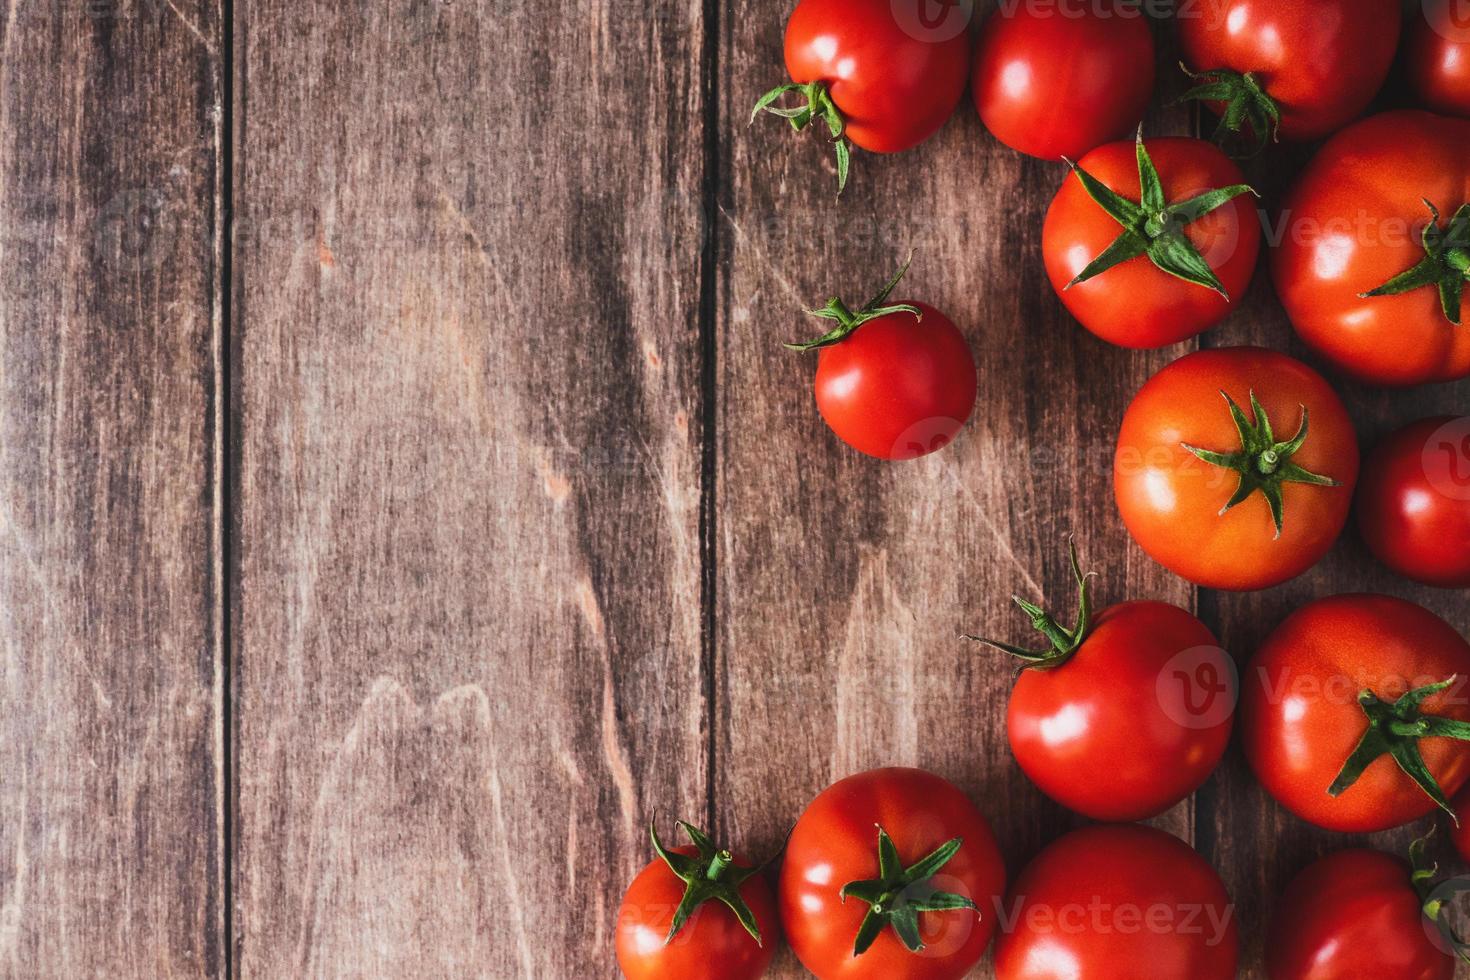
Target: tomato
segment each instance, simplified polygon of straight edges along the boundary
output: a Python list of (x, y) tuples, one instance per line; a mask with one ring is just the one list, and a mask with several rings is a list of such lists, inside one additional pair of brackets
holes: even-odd
[(1003, 910), (1006, 919), (996, 945), (995, 973), (998, 980), (1058, 980), (1063, 977), (1097, 980), (1226, 980), (1235, 976), (1239, 942), (1233, 904), (1216, 871), (1187, 844), (1162, 831), (1142, 825), (1118, 824), (1086, 827), (1063, 836), (1041, 852), (1021, 873)]
[(835, 297), (822, 309), (807, 312), (837, 322), (838, 326), (814, 342), (786, 345), (794, 350), (819, 350), (815, 387), (817, 407), (826, 423), (845, 443), (870, 456), (893, 460), (912, 459), (935, 451), (951, 442), (973, 411), (977, 392), (976, 362), (962, 334), (947, 317), (925, 303), (888, 304), (887, 297), (907, 269), (907, 264), (872, 300), (855, 313)]
[[(1157, 347), (1187, 339), (1223, 320), (1250, 282), (1259, 248), (1260, 227), (1240, 171), (1219, 149), (1202, 140), (1168, 138), (1104, 144), (1082, 157), (1049, 206), (1042, 232), (1043, 259), (1049, 279), (1065, 306), (1084, 327), (1105, 341), (1131, 348)], [(1151, 187), (1146, 200), (1140, 188)]]
[(1447, 588), (1470, 588), (1470, 417), (1437, 417), (1417, 421), (1386, 438), (1368, 458), (1358, 493), (1357, 516), (1363, 538), (1374, 555), (1398, 573), (1422, 583)]
[[(1424, 899), (1411, 880), (1411, 867), (1400, 859), (1376, 850), (1352, 849), (1332, 853), (1310, 865), (1293, 879), (1275, 910), (1265, 948), (1269, 980), (1453, 980), (1456, 960), (1430, 937), (1439, 935), (1435, 923), (1428, 918)], [(1421, 841), (1410, 851), (1418, 858), (1423, 846)]]
[[(846, 140), (869, 151), (888, 153), (909, 149), (933, 135), (953, 113), (963, 95), (970, 65), (969, 6), (960, 0), (800, 0), (788, 23), (785, 36), (785, 63), (792, 82), (769, 91), (756, 103), (755, 114), (765, 109), (786, 116), (799, 131), (814, 121), (824, 123), (837, 148), (839, 189), (845, 184), (848, 165)], [(797, 93), (806, 103), (788, 109), (776, 103), (788, 93)]]
[(1393, 828), (1427, 815), (1470, 779), (1470, 748), (1462, 739), (1470, 736), (1470, 705), (1465, 686), (1470, 679), (1470, 646), (1448, 623), (1414, 603), (1382, 595), (1340, 595), (1309, 603), (1287, 619), (1268, 638), (1250, 665), (1239, 709), (1245, 752), (1261, 784), (1287, 809), (1319, 827), (1348, 832), (1373, 832)]
[(1470, 118), (1470, 9), (1451, 0), (1424, 0), (1417, 6), (1421, 14), (1415, 17), (1405, 44), (1408, 81), (1418, 98), (1429, 108), (1437, 112)]
[(1079, 590), (1079, 614), (1070, 631), (1038, 606), (1017, 597), (1016, 601), (1051, 644), (1049, 650), (1031, 650), (982, 640), (1020, 658), (1026, 665), (1012, 690), (1007, 719), (1009, 742), (1020, 767), (1049, 797), (1077, 812), (1097, 820), (1130, 821), (1154, 817), (1193, 793), (1217, 766), (1229, 742), (1235, 696), (1233, 663), (1208, 629), (1189, 612), (1164, 602), (1134, 601), (1109, 607), (1092, 619), (1089, 578), (1081, 574), (1074, 549), (1070, 559)]
[[(1391, 386), (1453, 380), (1470, 374), (1470, 330), (1460, 325), (1460, 297), (1470, 259), (1470, 122), (1411, 110), (1376, 115), (1345, 129), (1322, 147), (1285, 198), (1281, 244), (1273, 251), (1272, 268), (1278, 294), (1302, 340), (1338, 368), (1364, 381)], [(1433, 218), (1428, 244), (1420, 230)], [(1439, 213), (1455, 218), (1442, 224)]]
[(1199, 0), (1181, 8), (1177, 21), (1185, 62), (1202, 83), (1186, 97), (1201, 98), (1222, 114), (1221, 132), (1248, 128), (1260, 142), (1278, 135), (1293, 140), (1313, 140), (1331, 133), (1364, 112), (1382, 85), (1391, 66), (1400, 34), (1400, 4), (1394, 0)]
[(885, 768), (850, 776), (825, 789), (802, 814), (788, 840), (779, 886), (779, 909), (791, 946), (805, 967), (822, 980), (958, 980), (976, 965), (988, 947), (1005, 882), (1004, 864), (987, 820), (963, 793), (941, 777), (917, 769)]
[(631, 980), (752, 980), (764, 974), (779, 943), (780, 933), (773, 896), (763, 874), (743, 859), (713, 845), (703, 832), (682, 823), (695, 845), (665, 849), (651, 827), (650, 832), (659, 857), (646, 866), (628, 887), (619, 912), (615, 940), (618, 961), (623, 974)]
[(985, 21), (976, 56), (971, 92), (984, 125), (1003, 143), (1023, 153), (1047, 159), (1076, 158), (1103, 143), (1127, 136), (1141, 121), (1151, 96), (1154, 82), (1154, 45), (1147, 18), (1137, 7), (1081, 3), (1050, 6), (1024, 3), (998, 7)]
[(1144, 385), (1128, 408), (1121, 427), (1114, 465), (1115, 496), (1123, 521), (1141, 547), (1164, 566), (1200, 586), (1232, 590), (1261, 589), (1284, 582), (1311, 567), (1328, 551), (1346, 522), (1359, 466), (1357, 439), (1343, 404), (1319, 374), (1290, 357), (1258, 347), (1201, 350), (1171, 363)]

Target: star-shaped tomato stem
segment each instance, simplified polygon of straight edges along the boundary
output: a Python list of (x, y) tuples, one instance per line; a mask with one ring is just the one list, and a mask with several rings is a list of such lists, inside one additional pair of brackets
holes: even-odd
[(1422, 244), (1426, 254), (1417, 264), (1373, 290), (1360, 294), (1361, 298), (1400, 294), (1428, 286), (1437, 287), (1444, 316), (1454, 325), (1461, 325), (1462, 301), (1466, 282), (1470, 280), (1470, 203), (1462, 205), (1445, 228), (1440, 227), (1441, 214), (1434, 204), (1427, 199), (1423, 201), (1433, 217), (1422, 232)]
[(669, 932), (664, 941), (665, 945), (671, 942), (693, 913), (706, 902), (716, 900), (727, 906), (758, 946), (762, 945), (762, 937), (754, 914), (738, 890), (744, 882), (764, 869), (760, 866), (743, 868), (735, 866), (732, 852), (719, 848), (702, 831), (681, 820), (678, 824), (684, 829), (698, 852), (694, 855), (685, 855), (665, 848), (651, 823), (649, 829), (655, 851), (677, 877), (686, 883), (685, 893), (675, 911)]
[[(786, 119), (796, 132), (801, 132), (816, 119), (826, 123), (836, 154), (839, 197), (845, 187), (850, 167), (850, 148), (845, 137), (845, 119), (831, 97), (826, 85), (818, 80), (810, 83), (789, 83), (778, 86), (762, 95), (755, 105), (750, 120), (752, 124), (763, 110)], [(795, 91), (805, 99), (804, 103), (787, 106), (775, 104), (784, 96)]]
[(1256, 142), (1249, 155), (1258, 154), (1268, 143), (1279, 140), (1280, 108), (1276, 100), (1268, 94), (1257, 76), (1250, 72), (1243, 73), (1226, 68), (1212, 69), (1196, 73), (1181, 65), (1182, 70), (1200, 84), (1188, 90), (1171, 104), (1175, 105), (1194, 100), (1224, 104), (1224, 108), (1211, 140), (1222, 146), (1228, 138), (1240, 136), (1247, 124)]
[(896, 847), (883, 828), (878, 826), (879, 878), (846, 883), (839, 893), (844, 903), (850, 896), (870, 905), (854, 941), (853, 956), (859, 956), (868, 950), (885, 928), (891, 926), (907, 949), (917, 953), (925, 947), (919, 934), (918, 913), (966, 909), (979, 913), (978, 908), (970, 898), (936, 889), (931, 880), (958, 851), (962, 845), (962, 838), (953, 838), (910, 867), (903, 866)]
[(1067, 662), (1086, 639), (1090, 629), (1092, 599), (1089, 581), (1096, 573), (1082, 573), (1074, 543), (1069, 542), (1069, 563), (1079, 594), (1077, 617), (1073, 628), (1067, 629), (1042, 607), (1018, 596), (1012, 596), (1013, 601), (1030, 617), (1032, 626), (1046, 637), (1051, 645), (1049, 649), (1030, 649), (977, 636), (966, 634), (964, 638), (982, 643), (1014, 656), (1022, 661), (1024, 669), (1046, 670), (1057, 667)]
[(1459, 893), (1470, 891), (1470, 879), (1459, 875), (1436, 882), (1440, 866), (1426, 858), (1427, 845), (1434, 832), (1433, 826), (1425, 835), (1413, 841), (1408, 849), (1411, 869), (1411, 882), (1420, 900), (1424, 917), (1434, 924), (1447, 945), (1460, 960), (1470, 964), (1470, 947), (1460, 936), (1443, 912), (1445, 905), (1452, 902)]
[(1337, 480), (1307, 471), (1292, 459), (1305, 443), (1309, 429), (1309, 410), (1301, 405), (1301, 421), (1297, 433), (1286, 441), (1277, 441), (1267, 414), (1252, 390), (1248, 396), (1254, 419), (1248, 420), (1238, 404), (1222, 390), (1240, 439), (1240, 449), (1232, 452), (1221, 452), (1183, 444), (1183, 448), (1205, 462), (1235, 471), (1239, 477), (1237, 488), (1221, 510), (1222, 515), (1258, 492), (1266, 498), (1275, 527), (1275, 538), (1280, 538), (1284, 525), (1283, 486), (1287, 483), (1300, 483), (1326, 487), (1339, 487)]
[(833, 345), (843, 340), (864, 323), (890, 314), (904, 312), (913, 314), (916, 319), (922, 319), (922, 312), (918, 307), (907, 304), (885, 305), (889, 296), (908, 270), (913, 256), (912, 251), (904, 264), (873, 298), (856, 311), (851, 310), (841, 299), (833, 297), (821, 309), (810, 309), (805, 311), (808, 315), (837, 322), (837, 326), (819, 338), (806, 342), (784, 344), (790, 350), (807, 351)]

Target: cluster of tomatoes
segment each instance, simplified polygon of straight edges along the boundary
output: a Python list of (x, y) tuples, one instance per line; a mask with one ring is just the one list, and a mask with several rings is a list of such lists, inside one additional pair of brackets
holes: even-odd
[[(1246, 756), (1262, 784), (1285, 808), (1319, 827), (1346, 832), (1386, 831), (1446, 810), (1456, 845), (1470, 858), (1470, 646), (1454, 627), (1416, 604), (1382, 595), (1341, 595), (1310, 602), (1277, 627), (1242, 673), (1199, 618), (1169, 603), (1129, 600), (1094, 613), (1091, 582), (1072, 553), (1079, 610), (1067, 624), (1032, 602), (1016, 600), (1044, 641), (1036, 648), (984, 640), (1022, 662), (1006, 716), (1009, 744), (1022, 770), (1051, 799), (1099, 823), (1052, 842), (1011, 883), (988, 821), (955, 785), (918, 769), (880, 769), (844, 778), (813, 799), (787, 840), (774, 893), (764, 871), (685, 824), (691, 844), (668, 848), (652, 833), (656, 857), (631, 885), (618, 919), (618, 961), (629, 978), (751, 978), (763, 974), (783, 933), (801, 962), (820, 978), (961, 978), (994, 942), (1000, 980), (1234, 977), (1239, 949), (1231, 901), (1217, 873), (1183, 841), (1137, 824), (1192, 795), (1217, 767), (1239, 719)], [(1470, 324), (1460, 325), (1470, 254), (1470, 17), (1439, 0), (1414, 13), (1401, 51), (1412, 88), (1427, 108), (1361, 117), (1387, 77), (1404, 31), (1398, 0), (1189, 0), (1173, 17), (1196, 98), (1219, 116), (1216, 143), (1261, 151), (1277, 140), (1326, 140), (1270, 216), (1225, 150), (1204, 139), (1145, 139), (1140, 123), (1155, 86), (1150, 20), (1131, 0), (1002, 0), (972, 44), (962, 1), (800, 0), (786, 28), (788, 82), (762, 96), (755, 107), (831, 138), (840, 192), (852, 169), (851, 148), (899, 152), (927, 139), (952, 115), (968, 85), (986, 128), (1011, 148), (1070, 167), (1045, 218), (1042, 261), (1061, 301), (1086, 330), (1118, 346), (1148, 349), (1187, 340), (1233, 311), (1256, 269), (1265, 224), (1276, 291), (1302, 340), (1332, 368), (1370, 385), (1404, 386), (1470, 377)], [(1334, 545), (1354, 505), (1369, 548), (1399, 574), (1438, 587), (1470, 589), (1470, 418), (1425, 418), (1388, 437), (1364, 463), (1345, 405), (1317, 370), (1264, 348), (1221, 348), (1184, 355), (1145, 383), (1123, 416), (1114, 462), (1114, 493), (1124, 523), (1146, 553), (1193, 584), (1229, 590), (1267, 589), (1307, 571)], [(975, 408), (976, 364), (961, 331), (929, 304), (891, 299), (903, 269), (860, 308), (834, 298), (812, 313), (833, 327), (797, 350), (817, 350), (816, 401), (824, 420), (843, 441), (875, 458), (911, 460), (950, 443)], [(1340, 850), (1304, 870), (1288, 887), (1265, 947), (1272, 980), (1449, 978), (1465, 948), (1447, 925), (1421, 840), (1404, 860), (1373, 850)]]

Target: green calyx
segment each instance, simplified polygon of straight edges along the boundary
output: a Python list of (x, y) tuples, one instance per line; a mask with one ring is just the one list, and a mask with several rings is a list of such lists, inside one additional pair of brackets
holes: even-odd
[(1432, 800), (1458, 823), (1452, 806), (1426, 765), (1418, 748), (1418, 742), (1425, 738), (1449, 738), (1470, 741), (1470, 724), (1452, 718), (1421, 714), (1421, 706), (1426, 699), (1451, 687), (1457, 678), (1453, 676), (1446, 680), (1411, 690), (1392, 702), (1383, 701), (1369, 689), (1358, 694), (1358, 702), (1368, 720), (1368, 728), (1327, 791), (1330, 796), (1337, 797), (1356, 782), (1369, 765), (1387, 754)]
[(809, 342), (784, 344), (790, 350), (807, 351), (833, 345), (843, 340), (865, 322), (895, 313), (905, 312), (913, 314), (916, 319), (922, 319), (922, 312), (918, 307), (907, 304), (885, 305), (887, 299), (909, 268), (913, 257), (911, 252), (901, 269), (890, 279), (872, 299), (857, 311), (852, 311), (840, 298), (831, 298), (823, 308), (804, 310), (808, 315), (837, 322), (837, 326), (822, 336)]
[(748, 879), (762, 872), (762, 867), (736, 867), (730, 850), (717, 848), (703, 832), (686, 822), (680, 821), (679, 825), (684, 829), (697, 850), (697, 855), (686, 855), (665, 849), (652, 823), (649, 830), (655, 851), (675, 875), (686, 883), (685, 893), (675, 911), (665, 945), (671, 942), (693, 913), (706, 902), (716, 900), (727, 906), (758, 945), (763, 945), (759, 927), (753, 912), (740, 894), (740, 887)]
[[(850, 148), (845, 137), (845, 119), (833, 101), (824, 83), (815, 81), (808, 83), (789, 83), (778, 86), (762, 95), (755, 105), (751, 115), (752, 124), (763, 110), (786, 119), (796, 132), (801, 132), (815, 120), (820, 119), (826, 123), (836, 154), (839, 197), (845, 188), (850, 164)], [(790, 92), (798, 92), (805, 100), (804, 104), (776, 105), (777, 101)]]
[(1181, 64), (1181, 69), (1199, 84), (1187, 91), (1171, 104), (1194, 100), (1224, 104), (1224, 109), (1212, 138), (1217, 145), (1223, 145), (1228, 138), (1241, 136), (1244, 126), (1249, 125), (1251, 133), (1256, 142), (1249, 155), (1260, 153), (1268, 142), (1278, 141), (1281, 114), (1278, 103), (1269, 95), (1255, 74), (1250, 72), (1242, 73), (1224, 67), (1196, 73)]
[(1032, 626), (1044, 635), (1051, 644), (1049, 649), (1029, 649), (967, 634), (964, 638), (983, 643), (1019, 658), (1023, 663), (1023, 669), (1048, 670), (1064, 664), (1081, 646), (1089, 633), (1092, 604), (1089, 581), (1096, 573), (1082, 574), (1075, 545), (1069, 541), (1069, 562), (1079, 593), (1077, 620), (1069, 631), (1041, 607), (1018, 596), (1012, 596), (1013, 600), (1031, 619)]
[(838, 893), (843, 901), (850, 897), (866, 902), (870, 907), (861, 924), (854, 942), (853, 956), (865, 953), (886, 927), (891, 927), (910, 952), (918, 952), (925, 948), (919, 933), (918, 913), (966, 909), (980, 913), (974, 902), (963, 896), (936, 890), (931, 879), (962, 847), (962, 839), (955, 838), (942, 845), (912, 866), (903, 867), (896, 847), (880, 825), (878, 835), (879, 878), (850, 882)]
[(1432, 285), (1437, 287), (1444, 316), (1454, 325), (1461, 325), (1462, 299), (1466, 282), (1470, 280), (1470, 203), (1462, 205), (1445, 228), (1440, 227), (1441, 214), (1435, 205), (1426, 199), (1424, 203), (1432, 215), (1432, 221), (1426, 225), (1422, 235), (1422, 242), (1426, 255), (1420, 262), (1382, 285), (1359, 296), (1365, 298), (1399, 294)]
[(1425, 836), (1412, 841), (1409, 850), (1412, 885), (1421, 902), (1422, 913), (1438, 930), (1446, 945), (1462, 961), (1470, 964), (1470, 945), (1466, 944), (1443, 914), (1445, 905), (1461, 892), (1470, 891), (1470, 879), (1458, 876), (1439, 882), (1435, 881), (1439, 873), (1439, 864), (1426, 860), (1427, 845), (1434, 832), (1432, 826)]
[(1277, 441), (1267, 414), (1251, 390), (1249, 398), (1254, 420), (1247, 420), (1244, 413), (1230, 395), (1222, 391), (1239, 434), (1241, 448), (1232, 452), (1219, 452), (1184, 444), (1183, 448), (1205, 462), (1236, 471), (1239, 477), (1238, 487), (1221, 510), (1221, 516), (1259, 491), (1267, 500), (1275, 527), (1275, 537), (1279, 539), (1284, 525), (1283, 486), (1287, 483), (1301, 483), (1325, 487), (1339, 487), (1338, 481), (1308, 471), (1291, 460), (1307, 440), (1309, 428), (1309, 410), (1303, 405), (1300, 425), (1295, 435), (1286, 441)]
[(1160, 177), (1145, 147), (1141, 126), (1135, 140), (1142, 201), (1133, 202), (1107, 187), (1070, 160), (1065, 160), (1090, 197), (1124, 229), (1122, 234), (1088, 264), (1064, 289), (1083, 282), (1129, 260), (1145, 254), (1157, 268), (1173, 276), (1214, 291), (1227, 300), (1229, 295), (1209, 265), (1183, 230), (1187, 225), (1245, 193), (1257, 193), (1248, 185), (1242, 184), (1206, 191), (1192, 198), (1172, 203), (1166, 201)]

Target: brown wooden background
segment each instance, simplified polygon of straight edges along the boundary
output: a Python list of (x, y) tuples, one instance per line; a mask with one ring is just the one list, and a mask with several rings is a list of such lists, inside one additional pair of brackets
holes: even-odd
[[(1257, 596), (1197, 592), (1154, 565), (1127, 540), (1110, 502), (1110, 440), (1134, 388), (1184, 348), (1133, 354), (1095, 342), (1060, 310), (1039, 264), (1039, 226), (1062, 168), (1017, 156), (986, 136), (968, 104), (935, 140), (898, 158), (860, 154), (840, 204), (825, 151), (769, 120), (747, 129), (748, 105), (778, 79), (786, 3), (764, 0), (538, 3), (523, 0), (9, 0), (0, 34), (0, 977), (597, 977), (613, 975), (611, 928), (622, 887), (649, 856), (643, 826), (688, 817), (759, 855), (775, 847), (808, 798), (836, 777), (877, 764), (920, 764), (958, 781), (991, 814), (1015, 871), (1045, 842), (1077, 822), (1030, 788), (1007, 754), (1002, 723), (1012, 670), (957, 640), (962, 628), (1016, 634), (1011, 590), (1070, 604), (1061, 542), (1075, 531), (1107, 599), (1154, 596), (1195, 608), (1241, 658), (1294, 603), (1335, 591), (1372, 588), (1409, 596), (1470, 627), (1467, 596), (1410, 587), (1373, 565), (1352, 533), (1309, 577)], [(808, 387), (813, 363), (777, 345), (810, 330), (798, 307), (877, 284), (912, 246), (920, 251), (907, 287), (964, 324), (980, 362), (981, 408), (956, 446), (916, 463), (886, 466), (848, 452), (819, 424)], [(1160, 820), (1217, 863), (1237, 899), (1255, 963), (1269, 899), (1308, 858), (1344, 843), (1279, 813), (1234, 754), (1196, 798)], [(1430, 411), (1466, 411), (1470, 385), (1402, 393), (1344, 389), (1365, 440)], [(1263, 274), (1244, 309), (1202, 343), (1296, 346)], [(1305, 153), (1282, 148), (1254, 166), (1253, 178), (1277, 192)], [(1190, 132), (1188, 111), (1156, 108), (1150, 133)], [(1158, 57), (1166, 95), (1179, 90), (1168, 43)]]

